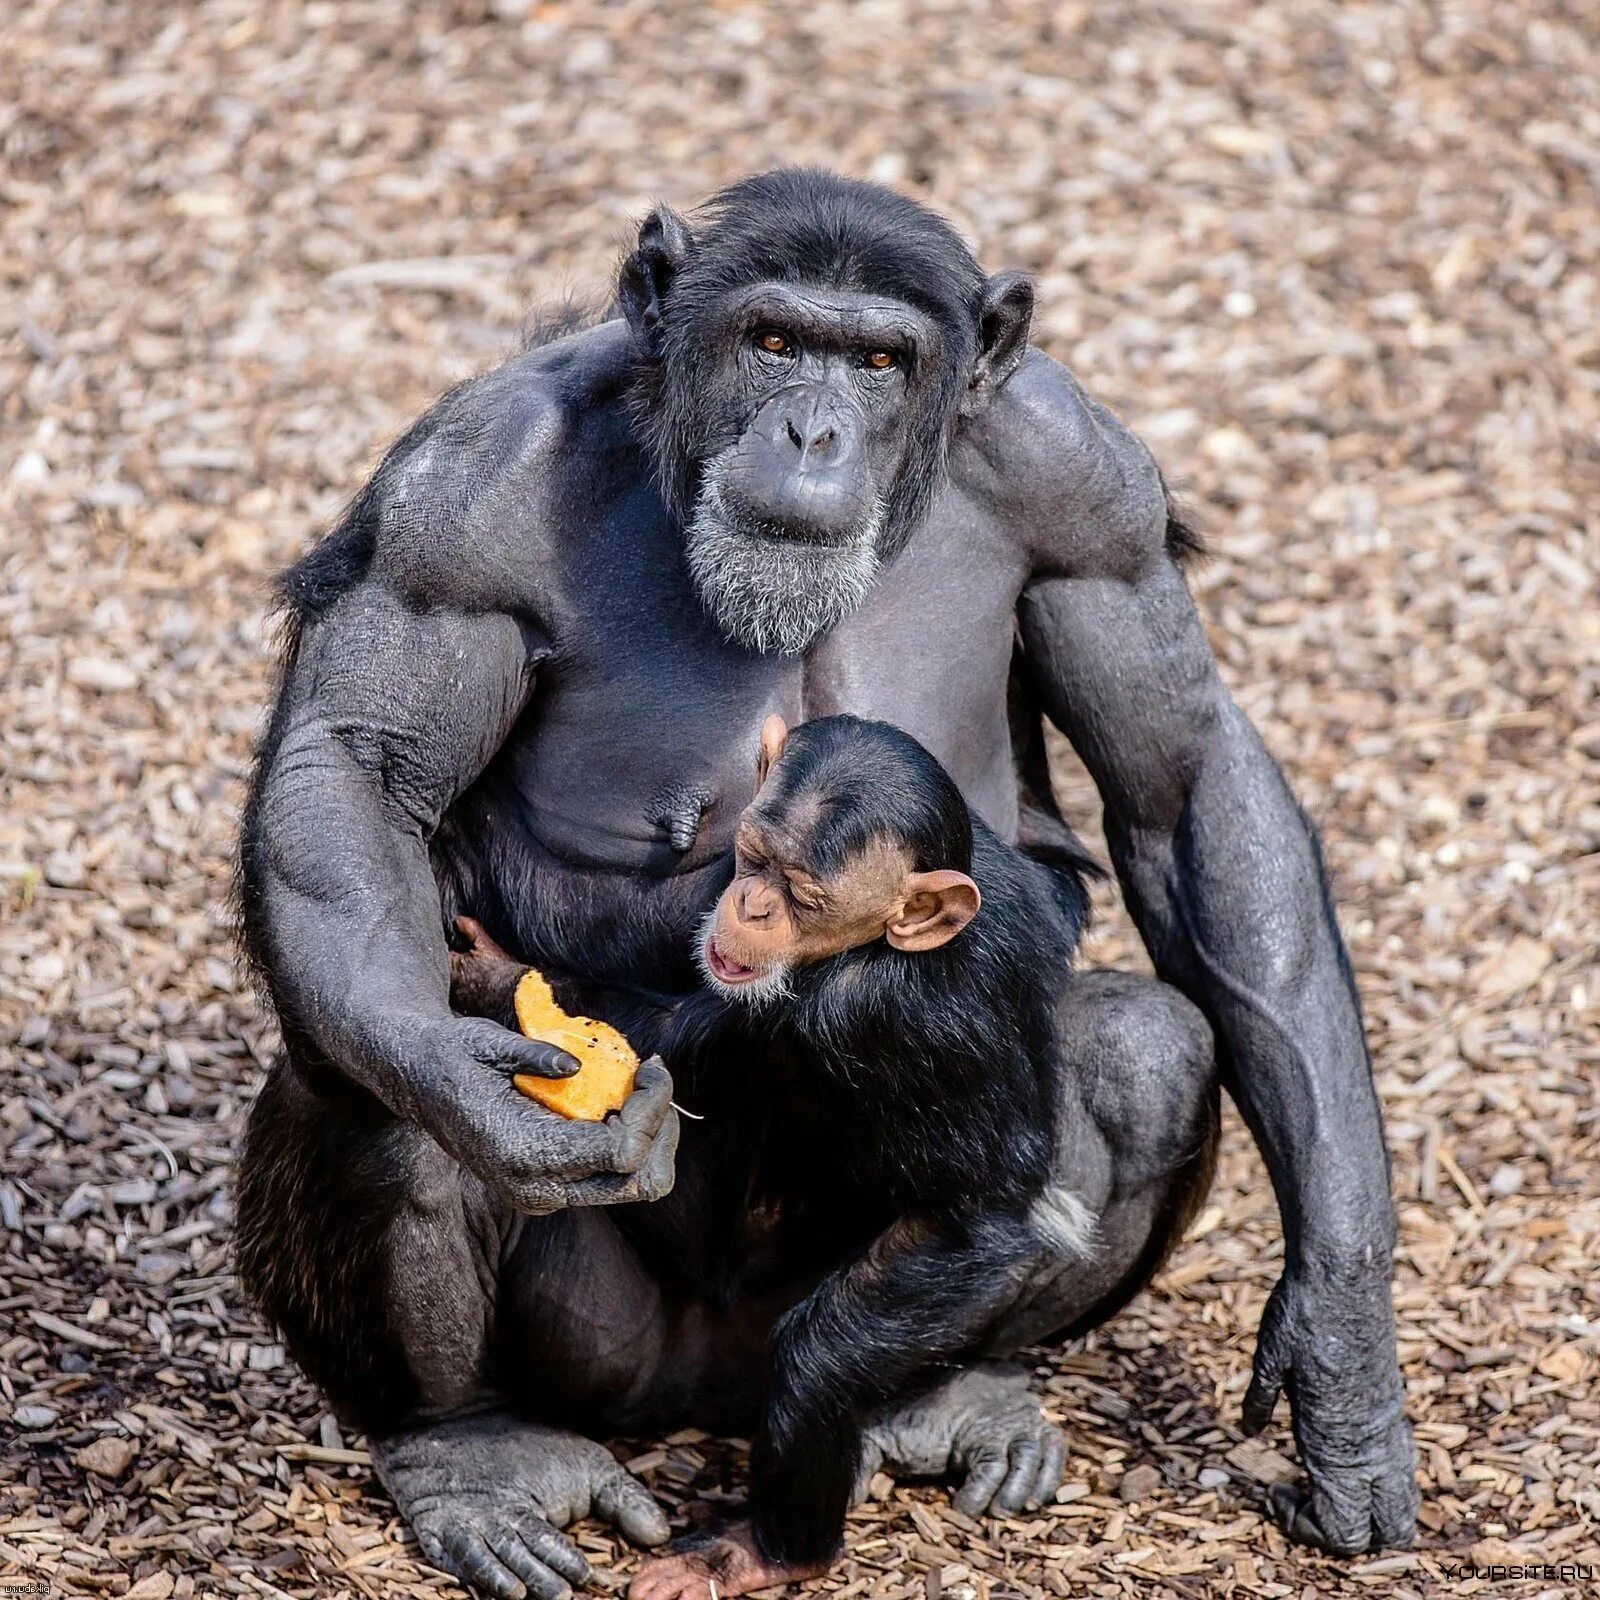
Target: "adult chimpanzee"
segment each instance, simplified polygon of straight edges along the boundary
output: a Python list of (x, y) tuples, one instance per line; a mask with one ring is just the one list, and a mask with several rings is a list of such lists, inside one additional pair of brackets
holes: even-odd
[[(1122, 975), (1068, 972), (1087, 900), (1071, 861), (1048, 863), (1005, 844), (969, 810), (952, 780), (917, 741), (885, 724), (835, 715), (787, 733), (779, 717), (768, 718), (758, 794), (736, 827), (734, 874), (697, 941), (708, 987), (669, 1006), (592, 996), (630, 1027), (635, 1045), (671, 1059), (678, 1093), (698, 1113), (679, 1145), (680, 1184), (664, 1201), (618, 1214), (626, 1236), (647, 1257), (674, 1240), (706, 1241), (720, 1217), (763, 1212), (773, 1220), (757, 1252), (747, 1236), (697, 1261), (675, 1251), (699, 1298), (727, 1293), (729, 1270), (748, 1272), (753, 1259), (840, 1263), (814, 1283), (815, 1269), (786, 1279), (797, 1302), (777, 1323), (754, 1435), (749, 1522), (694, 1536), (636, 1577), (631, 1600), (707, 1600), (822, 1571), (837, 1551), (874, 1404), (901, 1398), (941, 1367), (1014, 1343), (1028, 1327), (1041, 1268), (1067, 1266), (1098, 1289), (1082, 1320), (1104, 1315), (1145, 1280), (1209, 1180), (1216, 1125), (1210, 1035), (1200, 1014), (1175, 991)], [(471, 950), (452, 957), (452, 1003), (515, 1026), (515, 992), (525, 970), (470, 922)], [(1053, 1433), (994, 1462), (969, 1497), (1006, 1508), (1053, 1493), (1061, 1477), (1064, 1443)], [(1164, 1026), (1161, 1039), (1132, 1052), (1116, 1049), (1117, 1013), (1130, 988), (1148, 988), (1141, 1015)], [(1135, 1082), (1128, 1058), (1159, 1062), (1155, 1076)]]
[[(284, 579), (290, 626), (285, 673), (245, 818), (241, 878), (246, 940), (280, 1017), (286, 1045), (255, 1114), (238, 1178), (242, 1266), (303, 1364), (372, 1440), (379, 1472), (431, 1555), (496, 1593), (551, 1592), (584, 1568), (555, 1528), (591, 1506), (644, 1543), (666, 1536), (660, 1509), (587, 1433), (671, 1415), (711, 1422), (762, 1355), (778, 1306), (755, 1295), (724, 1304), (685, 1295), (672, 1248), (641, 1254), (613, 1212), (668, 1191), (678, 1130), (665, 1070), (649, 1066), (624, 1111), (606, 1124), (567, 1123), (514, 1091), (511, 1073), (570, 1069), (561, 1053), (449, 1009), (446, 928), (467, 913), (523, 960), (667, 996), (693, 987), (689, 936), (721, 892), (733, 820), (750, 794), (748, 749), (764, 719), (853, 711), (906, 728), (943, 763), (976, 813), (1008, 840), (1050, 824), (1040, 716), (1066, 732), (1101, 788), (1113, 861), (1159, 973), (1198, 1002), (1216, 1034), (1220, 1068), (1265, 1154), (1286, 1224), (1285, 1270), (1268, 1303), (1244, 1418), (1259, 1428), (1285, 1386), (1312, 1490), (1281, 1508), (1293, 1535), (1344, 1552), (1411, 1537), (1416, 1493), (1388, 1299), (1394, 1213), (1358, 1006), (1311, 835), (1271, 758), (1222, 686), (1177, 563), (1190, 544), (1147, 451), (1060, 367), (1027, 346), (1032, 289), (1019, 274), (985, 275), (944, 222), (892, 192), (818, 173), (785, 171), (733, 185), (691, 227), (664, 208), (648, 217), (620, 275), (620, 316), (541, 345), (448, 396), (392, 449), (337, 529)], [(989, 1487), (995, 1459), (1039, 1448), (1038, 1411), (981, 1371), (881, 1421), (894, 1452)], [(1108, 1024), (1135, 1084), (1158, 1079), (1169, 1042), (1159, 988), (1130, 986)], [(1078, 1274), (1041, 1273), (1030, 1334), (1078, 1323), (1088, 1308)]]

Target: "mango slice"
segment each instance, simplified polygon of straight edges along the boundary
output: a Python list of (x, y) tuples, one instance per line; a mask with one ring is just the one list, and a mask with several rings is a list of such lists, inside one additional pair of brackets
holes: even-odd
[(517, 1021), (524, 1035), (559, 1047), (579, 1060), (581, 1069), (569, 1078), (546, 1078), (530, 1074), (515, 1074), (512, 1082), (518, 1090), (558, 1114), (574, 1120), (601, 1121), (608, 1112), (619, 1110), (633, 1089), (639, 1059), (622, 1034), (604, 1021), (567, 1014), (556, 1001), (550, 986), (540, 973), (530, 968), (519, 981), (513, 997)]

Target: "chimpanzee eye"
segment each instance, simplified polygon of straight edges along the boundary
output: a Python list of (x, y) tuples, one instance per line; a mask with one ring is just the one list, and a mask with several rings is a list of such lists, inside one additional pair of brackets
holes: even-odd
[(758, 331), (755, 337), (756, 346), (766, 353), (782, 357), (791, 357), (796, 351), (792, 340), (780, 330), (768, 328)]
[(822, 910), (823, 901), (815, 889), (808, 884), (800, 882), (786, 875), (784, 881), (785, 890), (791, 902), (801, 909), (811, 911)]
[(871, 369), (879, 371), (887, 370), (897, 364), (897, 356), (891, 351), (878, 349), (866, 352), (863, 357), (863, 365)]

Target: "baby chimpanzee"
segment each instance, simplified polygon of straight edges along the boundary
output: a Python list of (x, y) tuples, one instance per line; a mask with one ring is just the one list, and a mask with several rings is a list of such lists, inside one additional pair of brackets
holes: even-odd
[[(685, 1131), (674, 1192), (654, 1206), (625, 1208), (629, 1234), (674, 1257), (692, 1291), (724, 1304), (771, 1295), (775, 1308), (770, 1370), (755, 1406), (749, 1524), (689, 1541), (636, 1576), (631, 1600), (731, 1594), (821, 1572), (838, 1551), (869, 1415), (972, 1353), (1043, 1249), (1087, 1261), (1093, 1225), (1060, 1180), (1063, 1068), (1057, 1019), (1087, 904), (1079, 875), (1005, 844), (973, 814), (941, 765), (914, 739), (885, 724), (838, 715), (787, 731), (776, 716), (763, 729), (757, 796), (739, 821), (730, 878), (699, 936), (705, 990), (666, 1006), (582, 996), (626, 1031), (637, 1050), (665, 1057), (684, 1108), (705, 1118)], [(505, 1019), (520, 967), (468, 923), (473, 950), (455, 958), (455, 1003)], [(1001, 1503), (1016, 1505), (1054, 1493), (1063, 1461), (1054, 1438)], [(708, 1220), (733, 1213), (747, 1218), (738, 1237), (717, 1239)]]

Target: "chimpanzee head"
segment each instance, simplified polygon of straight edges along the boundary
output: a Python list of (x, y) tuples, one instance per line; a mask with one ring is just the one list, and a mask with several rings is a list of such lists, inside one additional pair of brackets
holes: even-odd
[(956, 785), (936, 759), (915, 739), (886, 723), (839, 715), (803, 724), (791, 734), (776, 715), (763, 728), (757, 795), (740, 819), (735, 839), (735, 874), (700, 933), (699, 964), (714, 989), (745, 1002), (767, 1002), (788, 994), (793, 972), (878, 941), (909, 954), (938, 950), (959, 934), (979, 911), (982, 896), (971, 874), (973, 847), (972, 817)]
[(880, 186), (809, 169), (783, 169), (743, 180), (716, 195), (689, 224), (664, 207), (650, 214), (621, 270), (619, 298), (642, 353), (635, 405), (664, 487), (685, 524), (687, 563), (703, 604), (725, 635), (759, 651), (798, 653), (851, 612), (923, 516), (940, 481), (957, 417), (976, 410), (1007, 378), (1024, 354), (1032, 305), (1031, 282), (1016, 272), (987, 278), (953, 228), (923, 206)]

